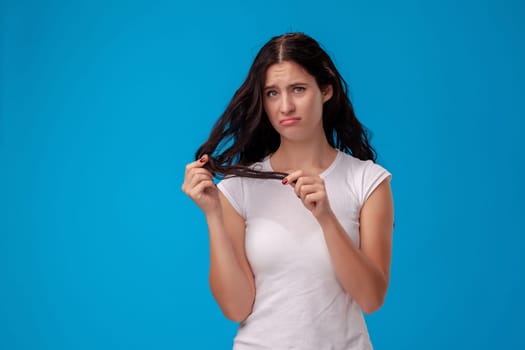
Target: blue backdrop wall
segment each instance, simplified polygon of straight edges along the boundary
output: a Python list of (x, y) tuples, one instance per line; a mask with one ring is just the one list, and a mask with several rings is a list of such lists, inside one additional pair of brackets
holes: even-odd
[(330, 54), (348, 82), (358, 117), (374, 132), (373, 142), (380, 155), (379, 162), (393, 173), (396, 219), (390, 291), (383, 308), (366, 318), (376, 349), (468, 349), (525, 348), (522, 317), (525, 313), (523, 199), (523, 149), (525, 81), (524, 8), (520, 1), (288, 1), (192, 1), (12, 1), (3, 1), (0, 10), (0, 349), (229, 349), (237, 326), (222, 316), (208, 289), (208, 240), (203, 214), (180, 190), (185, 166), (243, 79), (258, 49), (272, 36), (289, 31), (303, 31), (317, 39)]

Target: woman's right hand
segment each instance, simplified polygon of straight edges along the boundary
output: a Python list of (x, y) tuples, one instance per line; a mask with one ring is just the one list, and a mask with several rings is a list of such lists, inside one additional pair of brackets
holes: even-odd
[(209, 214), (220, 209), (220, 201), (217, 187), (213, 181), (213, 176), (209, 170), (202, 168), (208, 160), (208, 155), (203, 155), (200, 159), (186, 165), (184, 182), (182, 186), (182, 191), (188, 195), (206, 214)]

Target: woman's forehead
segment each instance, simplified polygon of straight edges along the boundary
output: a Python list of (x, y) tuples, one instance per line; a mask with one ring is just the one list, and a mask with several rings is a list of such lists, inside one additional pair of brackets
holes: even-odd
[(283, 62), (276, 63), (270, 66), (267, 70), (265, 76), (265, 86), (279, 85), (285, 83), (287, 84), (293, 81), (301, 81), (308, 82), (316, 79), (308, 73), (302, 66), (292, 61), (281, 61)]

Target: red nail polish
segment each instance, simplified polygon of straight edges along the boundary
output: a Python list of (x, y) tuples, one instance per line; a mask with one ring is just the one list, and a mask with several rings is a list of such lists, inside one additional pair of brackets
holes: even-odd
[(203, 157), (201, 157), (199, 161), (202, 163), (203, 163), (207, 160), (206, 159), (203, 155)]
[(288, 181), (285, 177), (282, 181), (282, 184), (285, 185), (289, 182)]

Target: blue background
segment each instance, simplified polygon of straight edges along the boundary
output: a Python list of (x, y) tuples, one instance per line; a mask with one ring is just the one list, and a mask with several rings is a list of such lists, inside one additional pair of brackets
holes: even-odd
[(237, 325), (223, 318), (208, 289), (208, 239), (203, 213), (180, 191), (185, 167), (244, 78), (257, 51), (270, 37), (289, 31), (304, 31), (322, 43), (348, 82), (358, 116), (373, 132), (380, 163), (393, 173), (396, 219), (390, 290), (383, 308), (366, 318), (376, 349), (471, 349), (525, 348), (522, 317), (525, 313), (524, 261), (521, 253), (524, 243), (523, 129), (525, 88), (524, 7), (519, 1), (269, 1), (262, 2), (224, 1), (100, 1), (3, 1), (0, 10), (0, 349), (229, 349)]

